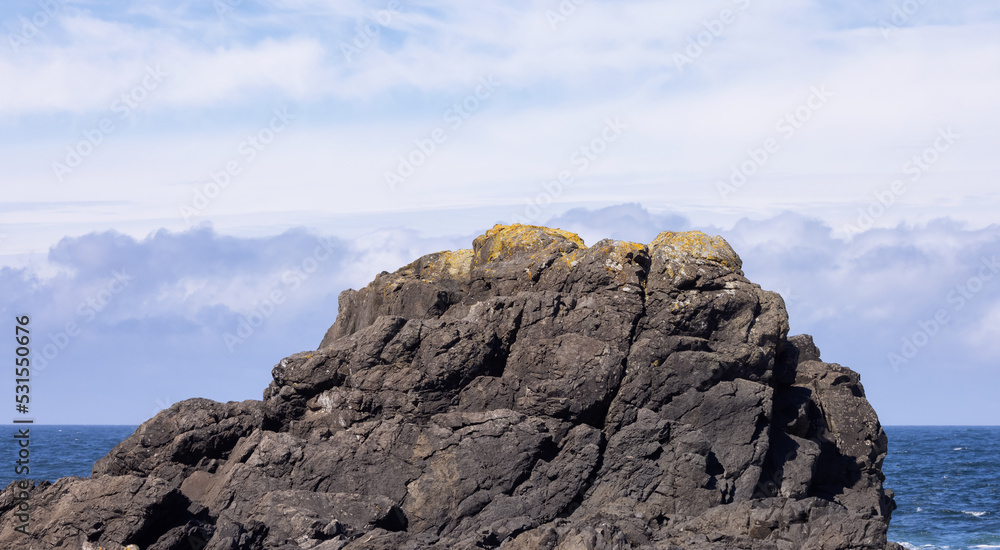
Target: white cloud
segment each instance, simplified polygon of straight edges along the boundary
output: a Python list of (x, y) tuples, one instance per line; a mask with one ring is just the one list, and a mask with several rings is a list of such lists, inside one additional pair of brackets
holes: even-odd
[[(886, 41), (874, 25), (892, 9), (824, 8), (811, 2), (742, 4), (724, 0), (697, 6), (636, 2), (587, 2), (553, 31), (544, 14), (559, 4), (543, 2), (482, 6), (456, 2), (404, 4), (375, 43), (348, 64), (339, 48), (381, 3), (288, 2), (263, 10), (246, 4), (221, 19), (203, 10), (135, 6), (125, 12), (69, 10), (49, 25), (47, 36), (18, 53), (0, 49), (0, 80), (19, 84), (0, 88), (0, 109), (7, 112), (8, 136), (33, 135), (0, 169), (19, 176), (16, 192), (34, 201), (53, 180), (50, 164), (109, 112), (113, 100), (142, 82), (148, 65), (170, 74), (117, 131), (100, 150), (72, 177), (86, 181), (86, 196), (119, 197), (131, 187), (137, 199), (160, 203), (164, 186), (193, 180), (189, 167), (223, 162), (209, 157), (258, 114), (288, 101), (301, 113), (302, 140), (274, 154), (274, 170), (258, 177), (267, 186), (281, 172), (291, 184), (370, 204), (436, 207), (483, 203), (479, 189), (487, 186), (490, 199), (516, 202), (536, 196), (538, 183), (566, 165), (568, 154), (609, 116), (619, 116), (630, 125), (622, 146), (608, 152), (565, 201), (619, 202), (624, 195), (600, 182), (609, 181), (626, 190), (625, 199), (666, 206), (760, 209), (770, 214), (796, 204), (865, 205), (932, 141), (938, 129), (952, 127), (964, 137), (924, 176), (929, 185), (911, 185), (896, 211), (912, 206), (918, 217), (949, 196), (988, 196), (997, 169), (994, 98), (1000, 90), (1000, 77), (980, 67), (998, 55), (997, 23), (962, 3), (963, 16), (941, 15), (929, 8)], [(376, 192), (383, 173), (441, 122), (446, 109), (472, 92), (479, 78), (492, 73), (504, 88), (415, 176), (417, 192), (390, 198)], [(724, 201), (715, 187), (769, 137), (782, 145), (744, 186)], [(673, 61), (722, 9), (737, 10), (740, 16), (682, 72)], [(826, 86), (835, 95), (788, 139), (774, 125), (805, 102), (814, 86)], [(36, 125), (32, 114), (76, 112), (71, 124)], [(268, 209), (272, 199), (254, 194), (233, 205), (234, 210)], [(327, 173), (343, 175), (332, 186)], [(325, 200), (331, 214), (337, 201)]]
[(125, 23), (106, 21), (82, 15), (59, 19), (66, 36), (67, 44), (45, 44), (0, 56), (0, 80), (20, 85), (0, 87), (0, 112), (25, 114), (30, 112), (67, 111), (79, 113), (112, 111), (114, 101), (142, 84), (150, 67), (165, 73), (163, 87), (151, 93), (146, 109), (153, 105), (162, 108), (210, 106), (274, 91), (292, 99), (305, 99), (326, 88), (323, 67), (324, 48), (314, 40), (294, 37), (283, 40), (265, 39), (252, 44), (238, 44), (208, 48), (189, 42), (165, 29), (141, 29)]
[[(252, 253), (215, 272), (199, 271), (196, 262), (145, 275), (156, 287), (137, 286), (143, 313), (117, 301), (108, 334), (138, 334), (155, 326), (176, 336), (225, 325), (280, 282), (284, 267), (302, 260), (303, 228), (344, 237), (334, 286), (357, 285), (432, 248), (449, 248), (497, 221), (507, 221), (544, 195), (563, 169), (575, 178), (537, 212), (582, 233), (589, 243), (608, 235), (645, 241), (665, 226), (719, 228), (744, 256), (751, 279), (791, 292), (792, 326), (861, 343), (839, 350), (862, 361), (891, 347), (946, 298), (948, 289), (996, 242), (998, 117), (999, 74), (986, 69), (1000, 54), (999, 12), (988, 1), (929, 2), (884, 38), (877, 24), (892, 15), (893, 3), (754, 0), (680, 4), (644, 0), (584, 2), (553, 29), (545, 12), (558, 9), (558, 1), (523, 1), (486, 5), (466, 2), (406, 0), (373, 42), (348, 61), (340, 49), (384, 2), (300, 0), (241, 4), (220, 17), (206, 2), (109, 4), (75, 0), (18, 51), (0, 44), (0, 174), (5, 182), (0, 263), (20, 267), (3, 272), (10, 284), (31, 290), (35, 306), (56, 318), (104, 283), (112, 264), (93, 256), (99, 271), (87, 272), (86, 256), (57, 257), (75, 250), (118, 251), (122, 241), (93, 234), (113, 229), (131, 237), (132, 254), (184, 238), (145, 238), (155, 229), (189, 230), (177, 210), (235, 158), (242, 141), (265, 126), (275, 107), (286, 106), (297, 118), (196, 217), (235, 237), (218, 250), (248, 242), (285, 242), (293, 253), (266, 265)], [(962, 137), (885, 208), (876, 199), (949, 127)], [(383, 177), (437, 127), (448, 128), (447, 141), (393, 193)], [(443, 116), (490, 74), (503, 85), (458, 129), (448, 127)], [(584, 170), (577, 170), (571, 155), (598, 135), (607, 117), (619, 117), (629, 128)], [(61, 183), (52, 169), (109, 115), (117, 126)], [(738, 190), (724, 198), (716, 187), (770, 138), (781, 145)], [(149, 66), (170, 74), (123, 120), (112, 110), (113, 101), (142, 83)], [(806, 103), (814, 86), (825, 86), (835, 94), (788, 138), (774, 124)], [(991, 321), (988, 298), (955, 316), (948, 343), (960, 333), (981, 343), (978, 321)], [(680, 70), (673, 55), (685, 51), (727, 7), (739, 15)], [(16, 33), (20, 8), (2, 7), (0, 29)], [(325, 289), (284, 311), (336, 302)], [(867, 212), (874, 212), (871, 230), (846, 238)], [(919, 356), (927, 369), (938, 356), (939, 338)], [(66, 235), (75, 238), (55, 248), (50, 261), (39, 261), (51, 244)]]

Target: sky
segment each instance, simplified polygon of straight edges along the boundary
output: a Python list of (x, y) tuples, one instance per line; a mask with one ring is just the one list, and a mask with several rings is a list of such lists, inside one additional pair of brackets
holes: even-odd
[[(577, 231), (588, 244), (610, 237), (648, 243), (662, 230), (700, 230), (724, 236), (742, 257), (747, 278), (784, 296), (793, 333), (812, 333), (825, 359), (860, 371), (868, 397), (885, 425), (1000, 424), (1000, 224), (1000, 108), (1000, 4), (981, 0), (816, 1), (714, 0), (704, 2), (559, 0), (476, 3), (453, 0), (216, 0), (182, 1), (13, 0), (0, 4), (0, 326), (10, 334), (0, 352), (16, 360), (16, 320), (28, 315), (32, 364), (29, 413), (9, 413), (47, 424), (138, 424), (173, 403), (193, 396), (225, 400), (260, 399), (274, 365), (287, 355), (316, 347), (337, 314), (337, 295), (433, 251), (470, 247), (473, 238), (496, 223), (533, 223)], [(13, 370), (0, 379), (0, 394), (15, 399)]]

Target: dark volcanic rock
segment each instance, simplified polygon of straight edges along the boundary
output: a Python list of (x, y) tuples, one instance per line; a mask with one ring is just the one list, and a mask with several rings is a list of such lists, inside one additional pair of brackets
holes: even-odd
[(810, 336), (789, 337), (784, 301), (744, 278), (740, 259), (724, 240), (699, 233), (663, 233), (648, 245), (606, 240), (587, 248), (576, 235), (541, 227), (498, 226), (476, 239), (472, 250), (431, 254), (341, 296), (338, 316), (317, 350), (293, 354), (276, 365), (263, 401), (221, 404), (199, 399), (179, 403), (147, 422), (95, 465), (91, 479), (68, 478), (32, 489), (33, 514), (28, 536), (15, 532), (13, 486), (0, 495), (0, 546), (7, 548), (118, 548), (133, 543), (144, 549), (562, 549), (883, 549), (893, 499), (882, 486), (886, 438), (853, 370), (822, 362)]

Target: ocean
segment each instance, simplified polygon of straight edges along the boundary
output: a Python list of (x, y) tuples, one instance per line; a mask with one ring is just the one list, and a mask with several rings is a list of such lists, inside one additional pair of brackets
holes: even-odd
[[(0, 426), (4, 448), (0, 452), (0, 487), (5, 487), (13, 480), (26, 478), (54, 481), (60, 477), (71, 476), (89, 477), (94, 463), (135, 431), (138, 426), (22, 425)], [(30, 428), (30, 455), (28, 459), (29, 475), (17, 475), (15, 471), (19, 450), (14, 436), (25, 427)]]
[[(953, 550), (1000, 548), (1000, 427), (915, 427), (891, 426), (885, 428), (889, 438), (889, 452), (884, 465), (887, 486), (895, 491), (898, 508), (893, 515), (888, 538), (912, 549), (931, 550), (944, 549)], [(68, 475), (89, 476), (93, 463), (135, 430), (136, 426), (31, 426), (31, 478), (53, 480)], [(0, 483), (4, 486), (18, 477), (13, 473), (17, 456), (14, 437), (18, 428), (4, 425), (1, 429), (7, 445), (6, 459), (0, 462)]]
[(889, 438), (889, 451), (883, 467), (886, 478), (885, 485), (895, 491), (897, 507), (890, 525), (889, 538), (911, 549), (977, 549), (1000, 548), (1000, 427), (919, 427), (891, 426), (884, 428)]

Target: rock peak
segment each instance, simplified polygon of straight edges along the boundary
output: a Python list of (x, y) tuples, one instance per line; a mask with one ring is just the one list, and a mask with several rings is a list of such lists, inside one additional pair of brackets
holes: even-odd
[(92, 479), (69, 478), (30, 489), (37, 507), (28, 536), (13, 532), (13, 485), (0, 498), (0, 547), (60, 548), (95, 543), (111, 549), (134, 543), (144, 550), (220, 549), (554, 549), (883, 549), (893, 503), (891, 491), (882, 488), (886, 438), (853, 370), (821, 361), (809, 336), (789, 337), (784, 301), (744, 278), (741, 259), (724, 239), (699, 232), (662, 232), (649, 245), (606, 239), (588, 246), (574, 233), (530, 225), (496, 226), (474, 240), (470, 249), (426, 255), (391, 273), (383, 272), (364, 288), (341, 292), (336, 319), (317, 349), (295, 353), (276, 364), (262, 401), (223, 404), (201, 399), (184, 401), (157, 415), (95, 465)]
[(501, 257), (508, 257), (518, 251), (527, 251), (555, 246), (561, 249), (570, 250), (586, 248), (584, 242), (577, 234), (561, 230), (539, 226), (517, 224), (509, 225), (498, 224), (473, 241), (473, 249), (477, 257), (485, 257), (482, 261), (488, 261)]

